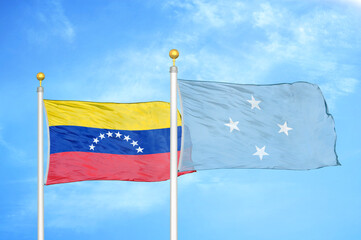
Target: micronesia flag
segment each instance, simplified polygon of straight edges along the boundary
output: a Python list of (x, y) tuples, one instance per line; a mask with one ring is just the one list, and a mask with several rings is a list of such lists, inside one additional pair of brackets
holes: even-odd
[(183, 152), (180, 163), (180, 171), (198, 170), (224, 168), (245, 168), (284, 169), (302, 170), (319, 168), (329, 166), (340, 165), (335, 151), (336, 135), (333, 117), (329, 114), (325, 100), (318, 86), (310, 83), (300, 82), (289, 84), (259, 85), (248, 85), (214, 82), (178, 80), (183, 108), (182, 119), (184, 129)]
[[(160, 181), (169, 179), (170, 171), (170, 105), (165, 102), (151, 102), (126, 104), (73, 101), (66, 101), (44, 100), (48, 120), (50, 143), (50, 155), (47, 174), (46, 185), (89, 180), (113, 180), (136, 181)], [(180, 150), (181, 128), (181, 119), (178, 113), (178, 141)]]

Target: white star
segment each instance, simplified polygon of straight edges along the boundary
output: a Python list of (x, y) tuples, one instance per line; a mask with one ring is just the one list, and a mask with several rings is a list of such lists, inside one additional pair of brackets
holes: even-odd
[(251, 105), (251, 109), (257, 108), (257, 109), (261, 110), (259, 106), (259, 103), (262, 101), (257, 101), (255, 100), (253, 95), (252, 94), (252, 99), (251, 100), (247, 100)]
[(112, 137), (113, 132), (112, 134), (109, 130), (108, 133), (105, 133), (109, 136), (107, 137)]
[(133, 140), (131, 144), (132, 146), (133, 144), (133, 147), (137, 145), (138, 145), (137, 141), (135, 141)]
[(100, 134), (100, 136), (98, 136), (102, 139), (105, 138), (104, 134)]
[(118, 131), (117, 133), (114, 134), (116, 134), (116, 138), (120, 138), (122, 134), (121, 135)]
[(277, 124), (280, 128), (279, 133), (280, 133), (284, 132), (288, 137), (288, 131), (292, 130), (292, 128), (290, 128), (287, 126), (287, 122), (286, 121), (283, 125)]
[(99, 142), (98, 138), (94, 138), (94, 141), (93, 142), (97, 144)]
[(228, 119), (230, 119), (230, 123), (223, 124), (225, 125), (229, 127), (230, 127), (230, 132), (231, 132), (235, 129), (239, 131), (240, 131), (238, 127), (237, 126), (239, 122), (240, 121), (233, 122), (231, 118)]
[(269, 155), (269, 154), (265, 152), (265, 147), (264, 145), (261, 149), (256, 146), (257, 152), (252, 155), (258, 155), (261, 161), (263, 158), (263, 156), (268, 155)]
[(90, 150), (94, 150), (95, 146), (93, 144), (89, 146), (90, 148)]
[(141, 148), (140, 146), (136, 149), (138, 154), (139, 152), (143, 153), (143, 149), (145, 148)]
[(125, 140), (128, 142), (130, 139), (129, 135), (127, 136), (125, 136), (124, 139)]

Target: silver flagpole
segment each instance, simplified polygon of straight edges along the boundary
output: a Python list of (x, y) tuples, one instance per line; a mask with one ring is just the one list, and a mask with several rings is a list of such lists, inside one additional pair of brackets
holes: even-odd
[(170, 109), (170, 170), (170, 240), (177, 240), (178, 236), (177, 225), (177, 175), (178, 177), (177, 150), (177, 75), (178, 69), (175, 65), (175, 59), (179, 56), (179, 52), (175, 49), (173, 49), (169, 52), (169, 56), (173, 59), (173, 66), (170, 67), (171, 94)]
[(44, 240), (44, 198), (43, 165), (44, 161), (43, 152), (43, 96), (44, 90), (42, 86), (41, 85), (43, 79), (44, 81), (45, 76), (43, 73), (39, 72), (36, 77), (40, 81), (40, 85), (37, 89), (38, 97), (38, 240)]

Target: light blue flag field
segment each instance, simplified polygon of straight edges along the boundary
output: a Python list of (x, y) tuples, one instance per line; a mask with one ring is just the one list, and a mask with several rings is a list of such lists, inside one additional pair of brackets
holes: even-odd
[(290, 84), (259, 85), (239, 84), (200, 81), (178, 80), (182, 109), (183, 137), (182, 150), (179, 171), (231, 168), (248, 168), (304, 170), (339, 165), (338, 158), (335, 150), (336, 138), (335, 126), (333, 118), (328, 112), (327, 105), (320, 89), (317, 85), (304, 82), (298, 82)]

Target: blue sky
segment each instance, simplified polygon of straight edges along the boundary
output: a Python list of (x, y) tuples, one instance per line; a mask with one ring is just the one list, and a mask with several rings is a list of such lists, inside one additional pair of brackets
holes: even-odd
[[(0, 239), (35, 239), (37, 234), (37, 124), (36, 72), (43, 71), (47, 77), (43, 83), (46, 99), (126, 102), (152, 101), (156, 100), (169, 101), (169, 49), (176, 48), (181, 52), (178, 60), (179, 78), (200, 80), (263, 84), (302, 81), (316, 83), (321, 87), (336, 122), (337, 140), (337, 152), (342, 166), (309, 171), (251, 170), (218, 170), (202, 171), (179, 178), (179, 239), (278, 239), (361, 239), (361, 149), (359, 145), (360, 125), (361, 81), (361, 4), (360, 0), (300, 1), (218, 1), (196, 0), (174, 1), (0, 1), (0, 68), (1, 72), (0, 145)], [(169, 182), (146, 183), (94, 181), (50, 186), (45, 188), (45, 239), (169, 239)]]

